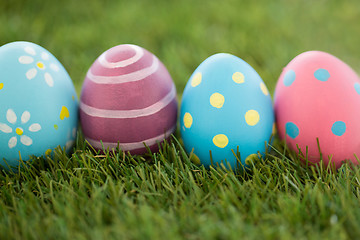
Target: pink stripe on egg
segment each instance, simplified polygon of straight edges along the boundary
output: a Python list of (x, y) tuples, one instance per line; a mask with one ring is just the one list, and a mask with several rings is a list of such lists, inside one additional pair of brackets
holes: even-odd
[(80, 109), (86, 114), (90, 116), (96, 117), (111, 118), (121, 119), (124, 118), (133, 118), (142, 117), (154, 114), (158, 112), (162, 109), (166, 107), (170, 102), (176, 98), (176, 92), (175, 87), (173, 84), (172, 88), (168, 94), (160, 100), (154, 104), (142, 109), (124, 110), (111, 110), (103, 109), (92, 107), (84, 103), (85, 102), (80, 101)]
[(144, 68), (138, 71), (132, 72), (127, 74), (116, 76), (101, 76), (93, 75), (90, 68), (87, 74), (87, 78), (92, 81), (98, 84), (119, 84), (123, 83), (139, 81), (142, 80), (147, 77), (156, 72), (159, 66), (159, 61), (154, 55), (153, 58), (152, 65), (149, 67)]
[(137, 61), (141, 59), (144, 54), (144, 53), (143, 49), (135, 45), (127, 44), (129, 45), (122, 45), (118, 47), (123, 48), (127, 50), (129, 47), (133, 50), (135, 51), (135, 55), (127, 59), (115, 62), (111, 62), (107, 60), (108, 51), (104, 52), (98, 59), (99, 62), (103, 67), (108, 68), (114, 68), (125, 67), (132, 64), (136, 63)]
[(89, 143), (91, 145), (95, 148), (100, 149), (104, 148), (102, 147), (113, 149), (111, 148), (115, 148), (119, 145), (120, 149), (124, 151), (136, 150), (137, 149), (144, 148), (144, 143), (148, 146), (150, 147), (158, 143), (163, 141), (164, 139), (168, 137), (175, 131), (176, 125), (176, 123), (174, 126), (164, 133), (155, 137), (151, 138), (141, 141), (137, 142), (125, 143), (105, 142), (87, 138), (86, 139)]
[(171, 77), (163, 64), (160, 61), (160, 66), (156, 72), (140, 81), (120, 84), (98, 84), (91, 81), (87, 78), (85, 79), (80, 99), (84, 103), (92, 107), (111, 110), (125, 110), (142, 109), (150, 106), (164, 98), (174, 86)]
[(85, 138), (88, 138), (98, 140), (102, 140), (105, 142), (137, 142), (157, 136), (163, 133), (176, 124), (177, 118), (177, 102), (174, 98), (167, 106), (156, 113), (148, 116), (133, 118), (127, 118), (119, 119), (111, 118), (93, 117), (86, 114), (80, 109), (80, 118)]

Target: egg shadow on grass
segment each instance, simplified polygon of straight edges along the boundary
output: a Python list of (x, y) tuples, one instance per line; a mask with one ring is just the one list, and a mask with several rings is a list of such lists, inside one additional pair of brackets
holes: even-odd
[(3, 159), (4, 164), (0, 164), (0, 171), (9, 174), (14, 174), (30, 172), (34, 175), (40, 174), (40, 171), (50, 171), (61, 168), (66, 168), (71, 160), (72, 155), (76, 152), (80, 142), (83, 142), (83, 137), (78, 130), (74, 144), (71, 148), (67, 149), (65, 147), (61, 148), (61, 146), (57, 146), (56, 148), (52, 149), (50, 153), (45, 153), (39, 156), (33, 155), (28, 156), (25, 161), (19, 152), (19, 157), (18, 164), (14, 166), (7, 163), (7, 159)]
[(240, 151), (239, 146), (237, 146), (236, 150), (232, 149), (231, 150), (236, 161), (235, 167), (232, 167), (232, 164), (225, 159), (220, 162), (214, 162), (212, 156), (211, 151), (209, 151), (210, 158), (210, 162), (211, 162), (210, 166), (216, 169), (221, 169), (227, 171), (231, 171), (240, 176), (245, 177), (251, 177), (255, 169), (257, 169), (265, 167), (268, 160), (267, 157), (272, 149), (271, 143), (273, 142), (276, 135), (272, 134), (269, 139), (270, 140), (264, 142), (265, 146), (265, 150), (262, 155), (259, 151), (249, 155), (244, 159), (242, 159)]
[(60, 156), (67, 156), (66, 151), (59, 146), (52, 151), (51, 154), (44, 154), (40, 156), (30, 155), (27, 160), (23, 160), (23, 156), (22, 158), (21, 154), (17, 165), (11, 165), (3, 158), (4, 164), (0, 164), (0, 169), (3, 173), (12, 175), (17, 174), (26, 175), (28, 172), (35, 176), (40, 174), (41, 171), (48, 171), (55, 168), (59, 163)]
[(96, 149), (85, 139), (82, 141), (85, 143), (83, 147), (83, 151), (89, 151), (93, 155), (99, 158), (117, 159), (118, 164), (124, 163), (125, 164), (133, 164), (137, 165), (141, 163), (153, 163), (157, 159), (163, 159), (155, 155), (159, 154), (166, 155), (165, 159), (169, 161), (169, 162), (173, 161), (172, 154), (170, 154), (174, 145), (173, 144), (173, 140), (174, 135), (172, 134), (161, 141), (157, 143), (157, 151), (152, 151), (150, 147), (143, 143), (145, 152), (143, 153), (131, 153), (131, 151), (125, 151), (121, 149), (120, 142), (118, 142), (116, 148), (105, 147), (100, 139), (102, 147), (101, 149)]
[[(287, 143), (286, 138), (282, 141), (278, 136), (276, 139), (276, 144), (272, 148), (275, 153), (281, 158), (287, 162), (285, 163), (297, 169), (302, 168), (307, 171), (312, 171), (312, 169), (319, 173), (323, 172), (324, 170), (328, 173), (337, 173), (345, 165), (349, 166), (351, 169), (355, 169), (358, 166), (360, 166), (360, 162), (359, 158), (355, 155), (356, 160), (359, 165), (354, 164), (351, 160), (343, 160), (341, 166), (337, 169), (332, 159), (333, 155), (324, 156), (321, 150), (319, 139), (317, 137), (317, 144), (319, 156), (319, 161), (313, 161), (309, 160), (308, 147), (302, 150), (298, 144), (296, 146), (296, 150), (292, 150)], [(328, 161), (327, 165), (324, 161), (325, 156)]]

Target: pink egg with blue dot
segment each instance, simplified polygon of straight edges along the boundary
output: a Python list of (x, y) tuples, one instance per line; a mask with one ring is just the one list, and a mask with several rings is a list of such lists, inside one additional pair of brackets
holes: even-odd
[[(247, 63), (241, 59), (231, 54), (220, 53), (209, 57), (200, 64), (190, 78), (184, 90), (181, 104), (180, 123), (182, 137), (186, 151), (195, 155), (204, 166), (216, 165), (223, 163), (226, 168), (229, 164), (232, 169), (240, 167), (239, 159), (243, 165), (249, 165), (254, 154), (265, 154), (266, 144), (270, 140), (274, 124), (274, 115), (271, 97), (263, 81), (256, 71)], [(235, 155), (239, 149), (239, 158)]]
[(285, 140), (289, 147), (295, 151), (301, 151), (303, 160), (307, 158), (309, 162), (317, 163), (322, 159), (327, 166), (331, 162), (338, 169), (344, 160), (351, 160), (353, 163), (358, 164), (355, 156), (360, 157), (360, 125), (358, 122), (360, 118), (360, 80), (357, 74), (348, 65), (337, 58), (327, 53), (319, 51), (310, 51), (301, 54), (294, 58), (283, 70), (276, 87), (274, 99), (275, 103), (274, 105), (278, 131), (280, 138)]

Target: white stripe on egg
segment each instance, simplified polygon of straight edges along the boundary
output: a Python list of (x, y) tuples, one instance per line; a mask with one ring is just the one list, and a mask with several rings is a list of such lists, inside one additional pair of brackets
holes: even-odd
[(125, 67), (134, 63), (141, 59), (144, 54), (144, 53), (143, 49), (139, 47), (134, 45), (129, 44), (127, 45), (122, 45), (121, 48), (125, 48), (130, 47), (135, 51), (135, 55), (132, 57), (128, 59), (116, 62), (108, 62), (106, 58), (106, 53), (107, 55), (108, 51), (104, 52), (99, 58), (99, 62), (103, 67), (108, 68), (112, 68)]
[(138, 81), (142, 80), (151, 75), (157, 71), (159, 66), (159, 61), (154, 55), (153, 57), (153, 61), (151, 66), (146, 68), (141, 69), (141, 70), (126, 74), (118, 76), (101, 76), (93, 75), (90, 70), (88, 71), (87, 76), (90, 80), (98, 84), (119, 84)]
[(173, 101), (176, 96), (176, 90), (174, 84), (170, 92), (164, 97), (160, 100), (154, 104), (142, 109), (126, 110), (111, 110), (103, 109), (92, 107), (86, 104), (81, 101), (80, 104), (80, 109), (86, 114), (90, 116), (96, 117), (113, 118), (119, 119), (130, 118), (134, 118), (148, 116), (154, 114), (158, 112), (164, 108)]

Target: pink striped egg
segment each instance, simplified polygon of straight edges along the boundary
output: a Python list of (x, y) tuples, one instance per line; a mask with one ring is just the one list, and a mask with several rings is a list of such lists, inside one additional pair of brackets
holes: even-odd
[(114, 149), (119, 145), (120, 149), (135, 154), (142, 154), (146, 152), (145, 144), (154, 152), (158, 150), (158, 143), (169, 137), (175, 131), (177, 118), (177, 108), (176, 89), (172, 79), (166, 68), (157, 57), (145, 49), (135, 45), (125, 44), (116, 46), (108, 50), (98, 57), (88, 71), (83, 84), (80, 100), (80, 119), (85, 138), (95, 149)]

